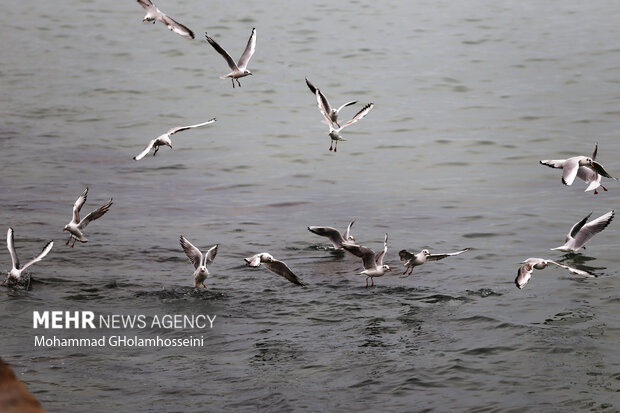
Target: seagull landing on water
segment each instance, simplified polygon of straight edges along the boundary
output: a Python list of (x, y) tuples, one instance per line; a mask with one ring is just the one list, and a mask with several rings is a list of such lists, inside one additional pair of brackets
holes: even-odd
[(139, 160), (146, 156), (153, 148), (154, 150), (153, 157), (158, 151), (160, 146), (169, 146), (172, 150), (172, 143), (170, 137), (174, 134), (178, 132), (193, 128), (201, 127), (215, 122), (217, 120), (214, 118), (203, 123), (193, 125), (176, 127), (171, 129), (167, 132), (152, 140), (149, 143), (140, 154), (134, 156), (133, 160)]
[(548, 260), (540, 258), (528, 258), (527, 260), (523, 261), (521, 267), (518, 269), (515, 281), (516, 286), (521, 289), (527, 284), (531, 277), (534, 269), (541, 270), (546, 268), (550, 263), (568, 270), (572, 273), (588, 277), (595, 277), (594, 275), (586, 271), (581, 270), (561, 264), (552, 260)]
[[(358, 100), (346, 102), (337, 109), (332, 108), (325, 96), (323, 95), (325, 107), (325, 112), (328, 113), (332, 123), (337, 127), (341, 127), (338, 123), (338, 116), (340, 111), (344, 108), (351, 105), (356, 104)], [(305, 79), (306, 83), (312, 94), (316, 96), (316, 92), (317, 88), (306, 78)]]
[(373, 108), (375, 104), (370, 103), (363, 107), (351, 120), (347, 121), (344, 125), (340, 126), (332, 120), (330, 113), (331, 110), (326, 98), (321, 92), (320, 89), (316, 89), (316, 94), (317, 104), (322, 115), (323, 115), (329, 126), (330, 130), (328, 134), (331, 139), (329, 150), (337, 151), (337, 145), (338, 141), (347, 141), (340, 135), (340, 131), (350, 125), (354, 124), (368, 114)]
[(305, 286), (306, 284), (301, 281), (284, 262), (278, 260), (268, 253), (260, 253), (244, 259), (244, 260), (249, 267), (255, 268), (262, 264), (270, 271), (285, 278), (289, 281), (300, 286)]
[(20, 266), (20, 262), (15, 249), (14, 242), (14, 232), (13, 228), (9, 228), (7, 232), (7, 248), (11, 257), (12, 263), (12, 269), (8, 272), (7, 277), (3, 284), (10, 280), (18, 282), (21, 280), (23, 271), (35, 263), (41, 260), (49, 253), (53, 246), (53, 241), (49, 241), (45, 246), (40, 254), (22, 266)]
[(607, 190), (604, 186), (600, 184), (601, 176), (612, 179), (618, 180), (608, 174), (601, 164), (595, 161), (597, 155), (598, 143), (596, 143), (593, 153), (591, 157), (581, 156), (577, 156), (566, 159), (554, 160), (541, 160), (540, 164), (559, 169), (563, 169), (562, 182), (566, 185), (570, 186), (577, 177), (585, 181), (589, 185), (585, 191), (594, 190), (594, 194), (598, 194), (597, 189), (600, 185), (606, 192)]
[(90, 222), (103, 216), (109, 209), (112, 204), (112, 198), (104, 205), (91, 212), (82, 219), (80, 221), (79, 213), (87, 198), (88, 186), (76, 201), (73, 207), (73, 217), (70, 223), (63, 228), (63, 231), (69, 231), (70, 236), (66, 244), (67, 246), (73, 238), (73, 244), (70, 246), (73, 248), (77, 240), (83, 243), (88, 242), (88, 239), (84, 236), (83, 231)]
[(240, 88), (241, 85), (238, 79), (253, 74), (246, 68), (251, 58), (255, 51), (256, 45), (256, 29), (253, 28), (245, 50), (236, 64), (231, 56), (213, 39), (205, 32), (205, 37), (208, 42), (226, 61), (232, 71), (232, 72), (219, 78), (222, 79), (231, 78), (233, 89), (235, 86), (234, 81), (236, 80)]
[(350, 235), (350, 230), (356, 220), (352, 220), (349, 224), (345, 232), (342, 235), (339, 231), (332, 227), (313, 226), (309, 226), (307, 229), (311, 232), (317, 235), (327, 237), (330, 241), (335, 249), (342, 249), (342, 246), (346, 243), (353, 243), (356, 239)]
[(361, 257), (363, 261), (364, 270), (358, 274), (362, 275), (366, 275), (366, 288), (368, 288), (368, 278), (372, 281), (372, 286), (374, 286), (374, 277), (382, 277), (387, 271), (391, 271), (391, 268), (387, 265), (383, 264), (383, 259), (387, 251), (387, 243), (388, 235), (386, 232), (384, 239), (384, 249), (378, 253), (376, 253), (369, 248), (352, 244), (343, 244), (342, 248), (356, 256)]
[(577, 252), (581, 247), (585, 248), (585, 243), (597, 234), (604, 230), (609, 225), (613, 219), (615, 214), (614, 210), (613, 210), (593, 220), (586, 224), (587, 221), (592, 214), (592, 211), (585, 217), (574, 225), (566, 236), (565, 244), (561, 246), (551, 249), (565, 252)]
[(182, 235), (180, 237), (180, 243), (185, 253), (195, 268), (194, 274), (195, 288), (199, 288), (202, 283), (203, 288), (207, 288), (204, 282), (209, 275), (207, 266), (213, 263), (218, 250), (218, 243), (205, 252), (204, 256), (197, 247), (192, 244)]
[(447, 253), (431, 254), (429, 250), (425, 249), (420, 252), (416, 254), (403, 249), (399, 253), (400, 260), (403, 261), (406, 268), (403, 274), (405, 274), (409, 271), (408, 276), (412, 273), (414, 268), (427, 262), (428, 261), (437, 261), (447, 257), (452, 256), (459, 255), (471, 249), (467, 248), (465, 249), (451, 253)]
[(146, 14), (143, 20), (155, 24), (156, 21), (159, 21), (167, 26), (169, 30), (170, 30), (186, 38), (194, 39), (194, 33), (190, 29), (174, 20), (162, 12), (149, 0), (136, 0), (146, 11)]

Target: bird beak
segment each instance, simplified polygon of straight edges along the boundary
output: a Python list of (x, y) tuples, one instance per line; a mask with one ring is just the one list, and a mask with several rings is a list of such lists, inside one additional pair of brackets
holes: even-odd
[(66, 231), (68, 229), (64, 228), (63, 227), (63, 231)]

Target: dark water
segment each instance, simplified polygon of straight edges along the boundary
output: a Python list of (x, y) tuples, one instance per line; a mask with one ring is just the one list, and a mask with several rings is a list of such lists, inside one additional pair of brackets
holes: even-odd
[[(537, 164), (539, 160), (589, 154), (598, 140), (600, 160), (612, 175), (620, 175), (618, 128), (620, 109), (620, 6), (614, 2), (418, 2), (158, 2), (158, 7), (197, 32), (197, 41), (184, 40), (161, 25), (140, 24), (144, 11), (132, 1), (115, 4), (91, 1), (4, 5), (0, 108), (1, 177), (0, 223), (15, 228), (18, 253), (26, 261), (50, 239), (57, 241), (48, 258), (32, 267), (32, 290), (0, 293), (0, 352), (49, 411), (380, 411), (618, 411), (620, 404), (618, 233), (616, 222), (590, 242), (586, 251), (563, 262), (596, 272), (597, 279), (580, 279), (554, 268), (538, 272), (523, 291), (512, 284), (519, 262), (529, 257), (565, 258), (549, 248), (561, 245), (568, 228), (592, 210), (595, 217), (619, 206), (620, 186), (607, 179), (608, 192), (584, 193), (583, 181), (564, 188), (558, 172)], [(119, 333), (149, 337), (204, 336), (204, 346), (193, 348), (35, 348), (31, 318), (34, 310), (86, 310), (101, 314), (216, 314), (214, 329), (126, 329)], [(386, 262), (396, 269), (367, 290), (357, 258), (328, 250), (322, 239), (306, 231), (308, 224), (344, 227), (354, 217), (356, 240), (378, 250), (386, 231), (390, 238)], [(368, 117), (346, 130), (337, 155), (328, 151), (329, 141), (314, 100), (303, 81), (306, 75), (337, 105), (351, 99), (376, 103)], [(86, 229), (90, 242), (68, 249), (61, 229), (71, 218), (71, 206), (86, 184), (90, 187), (87, 211), (114, 196), (112, 211)], [(202, 40), (206, 29), (236, 58), (241, 53), (253, 26), (257, 28), (258, 46), (240, 90), (217, 77), (228, 73), (224, 61)], [(177, 243), (181, 233), (202, 249), (220, 243), (206, 290), (194, 291), (191, 266)], [(418, 268), (410, 278), (400, 278), (399, 249), (472, 250), (466, 254)], [(245, 269), (242, 258), (264, 250), (285, 261), (309, 286), (303, 290), (262, 269)], [(219, 120), (212, 126), (175, 135), (174, 146), (136, 163), (131, 159), (148, 141), (173, 126), (202, 122), (213, 117)], [(70, 336), (102, 334), (48, 330), (47, 335)], [(11, 258), (2, 246), (0, 260), (8, 271)], [(356, 112), (349, 107), (342, 112), (345, 119)]]

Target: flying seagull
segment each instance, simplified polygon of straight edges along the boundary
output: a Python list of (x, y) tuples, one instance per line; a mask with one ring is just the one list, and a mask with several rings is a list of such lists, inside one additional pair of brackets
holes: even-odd
[[(324, 99), (326, 113), (328, 113), (332, 123), (337, 127), (341, 126), (337, 123), (339, 113), (343, 108), (357, 103), (357, 100), (353, 101), (346, 102), (337, 109), (332, 108), (327, 99), (323, 95)], [(312, 94), (316, 96), (316, 92), (317, 88), (306, 78), (305, 79), (306, 83)]]
[(162, 12), (149, 0), (137, 0), (138, 3), (146, 10), (146, 14), (142, 21), (152, 22), (154, 25), (156, 21), (159, 21), (167, 26), (169, 30), (173, 31), (178, 34), (186, 38), (194, 39), (194, 33), (190, 29), (174, 20)]
[(471, 249), (467, 248), (456, 252), (451, 253), (447, 253), (431, 254), (429, 250), (425, 249), (416, 254), (415, 254), (404, 249), (399, 252), (400, 260), (404, 262), (405, 270), (402, 274), (406, 274), (408, 270), (409, 271), (408, 275), (411, 275), (415, 267), (423, 264), (428, 261), (437, 261), (447, 257), (452, 256), (459, 255)]
[(268, 253), (260, 253), (244, 259), (248, 266), (254, 268), (258, 267), (261, 263), (270, 271), (285, 278), (296, 285), (305, 286), (306, 284), (301, 281), (284, 262), (278, 260)]
[(561, 246), (551, 249), (565, 252), (577, 252), (581, 247), (585, 248), (585, 244), (593, 237), (607, 227), (613, 219), (615, 214), (614, 209), (586, 224), (587, 221), (592, 214), (592, 211), (585, 217), (574, 225), (566, 236), (565, 244)]
[(154, 150), (153, 157), (158, 151), (160, 146), (168, 146), (172, 149), (172, 143), (170, 137), (174, 134), (178, 132), (193, 128), (201, 127), (215, 122), (217, 120), (214, 118), (208, 121), (198, 124), (193, 125), (176, 127), (171, 129), (167, 132), (150, 141), (149, 143), (140, 154), (134, 156), (133, 160), (139, 160), (146, 156), (153, 148)]
[(598, 143), (596, 143), (593, 153), (591, 157), (581, 156), (577, 156), (566, 159), (552, 160), (541, 160), (540, 164), (559, 169), (563, 169), (562, 178), (562, 182), (566, 185), (570, 186), (574, 181), (577, 176), (589, 184), (585, 191), (595, 190), (595, 194), (597, 194), (596, 187), (601, 186), (606, 191), (608, 190), (600, 184), (601, 176), (616, 180), (618, 179), (610, 176), (601, 164), (595, 161), (597, 155)]
[(218, 243), (205, 252), (204, 256), (197, 247), (192, 244), (182, 235), (180, 237), (180, 243), (185, 253), (195, 268), (194, 274), (195, 288), (198, 288), (201, 283), (204, 288), (207, 288), (204, 282), (209, 275), (207, 266), (213, 263), (218, 250)]
[(70, 231), (70, 236), (66, 244), (67, 246), (73, 238), (73, 244), (70, 246), (73, 248), (77, 240), (83, 243), (88, 242), (88, 239), (84, 236), (83, 231), (91, 221), (95, 220), (103, 216), (109, 209), (112, 204), (112, 198), (105, 204), (90, 213), (80, 220), (79, 213), (87, 198), (88, 186), (76, 201), (73, 207), (73, 217), (70, 223), (63, 228), (63, 231)]
[(339, 231), (332, 227), (313, 226), (309, 226), (307, 229), (311, 232), (317, 235), (327, 237), (330, 241), (335, 249), (342, 249), (342, 245), (346, 243), (351, 243), (355, 241), (354, 237), (350, 235), (351, 228), (355, 221), (356, 220), (352, 220), (349, 224), (345, 232), (342, 235)]
[(376, 254), (372, 249), (362, 246), (347, 243), (342, 245), (342, 248), (357, 256), (362, 258), (363, 261), (364, 271), (360, 272), (361, 275), (366, 275), (366, 288), (368, 288), (368, 278), (372, 281), (372, 286), (374, 286), (374, 277), (380, 277), (384, 275), (386, 271), (391, 271), (391, 268), (387, 265), (383, 264), (383, 259), (387, 251), (387, 243), (388, 235), (386, 232), (384, 240), (384, 246), (383, 250)]
[(375, 104), (370, 103), (363, 107), (351, 120), (347, 121), (344, 125), (340, 126), (333, 121), (330, 114), (330, 106), (325, 97), (319, 89), (316, 89), (316, 94), (317, 104), (321, 113), (322, 113), (328, 124), (330, 130), (328, 134), (331, 139), (329, 150), (337, 151), (337, 145), (338, 141), (347, 141), (340, 135), (340, 131), (350, 125), (354, 124), (368, 114), (373, 108)]
[(572, 273), (588, 277), (594, 277), (594, 275), (586, 271), (581, 270), (561, 264), (552, 260), (548, 260), (540, 258), (529, 258), (522, 262), (520, 267), (517, 272), (517, 276), (515, 281), (516, 286), (521, 289), (527, 284), (531, 277), (534, 269), (541, 270), (546, 268), (550, 263), (568, 270)]
[(21, 278), (23, 270), (24, 271), (33, 264), (40, 261), (42, 259), (49, 253), (53, 246), (53, 241), (49, 241), (45, 246), (40, 254), (36, 257), (22, 266), (20, 266), (20, 262), (15, 249), (14, 242), (14, 232), (13, 228), (9, 228), (7, 232), (7, 247), (11, 257), (12, 263), (12, 268), (8, 273), (5, 282), (11, 279), (18, 282)]
[(240, 88), (241, 85), (238, 79), (252, 74), (250, 71), (246, 69), (251, 58), (255, 51), (256, 45), (256, 29), (253, 28), (245, 50), (236, 64), (231, 56), (213, 39), (205, 32), (206, 39), (213, 47), (226, 61), (232, 71), (232, 72), (224, 76), (220, 77), (222, 79), (231, 78), (233, 88), (235, 87), (234, 83), (235, 79)]

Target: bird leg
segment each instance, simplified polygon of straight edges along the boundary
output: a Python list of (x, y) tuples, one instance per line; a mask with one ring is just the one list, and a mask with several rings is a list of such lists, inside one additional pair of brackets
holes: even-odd
[(372, 284), (370, 285), (374, 287), (374, 279), (375, 278), (371, 277)]
[(235, 78), (231, 78), (231, 80), (233, 88), (235, 88), (234, 79)]
[(195, 284), (195, 288), (199, 288), (199, 283), (196, 282)]
[(241, 85), (238, 79), (236, 79), (238, 86), (241, 87)]
[(202, 285), (204, 286), (202, 287), (206, 289), (206, 286), (204, 282)]
[(154, 151), (153, 156), (155, 156), (158, 151), (159, 147), (160, 146), (156, 146)]
[(333, 149), (333, 141), (330, 141), (330, 146), (329, 150), (332, 151)]
[(77, 239), (75, 237), (71, 246), (71, 248), (73, 248)]
[(334, 145), (334, 152), (337, 152), (337, 142), (339, 141), (336, 141)]
[(364, 288), (368, 288), (368, 278), (370, 277), (366, 277), (366, 287)]
[(71, 234), (65, 245), (68, 245), (72, 238)]
[(599, 185), (603, 188), (604, 191), (608, 191), (603, 185)]
[(407, 267), (406, 267), (404, 272), (401, 274), (403, 275), (407, 273), (407, 271), (411, 268)]
[(595, 188), (594, 193), (594, 195), (598, 195), (598, 192)]

